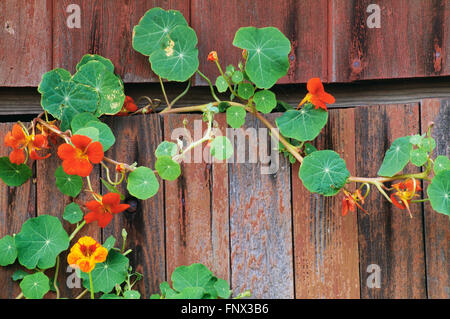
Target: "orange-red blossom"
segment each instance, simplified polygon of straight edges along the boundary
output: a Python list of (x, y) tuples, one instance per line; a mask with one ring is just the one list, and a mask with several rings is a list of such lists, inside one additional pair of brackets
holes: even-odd
[(208, 55), (207, 60), (213, 62), (217, 61), (218, 59), (217, 52), (215, 51), (211, 51)]
[(125, 116), (129, 114), (127, 113), (132, 113), (137, 111), (138, 108), (133, 98), (129, 96), (126, 96), (122, 108), (116, 115), (117, 116)]
[(366, 213), (367, 213), (358, 202), (358, 200), (362, 204), (364, 204), (364, 198), (361, 193), (359, 189), (357, 190), (352, 194), (346, 190), (344, 189), (343, 188), (344, 196), (344, 197), (342, 201), (342, 216), (346, 216), (349, 211), (354, 212), (355, 212), (356, 206)]
[(308, 102), (312, 103), (316, 109), (320, 107), (325, 110), (327, 110), (326, 104), (331, 104), (335, 103), (335, 98), (330, 94), (325, 91), (322, 83), (320, 78), (310, 78), (307, 83), (307, 88), (308, 92), (303, 100), (298, 104), (297, 111), (304, 103)]
[(85, 206), (89, 211), (84, 218), (87, 224), (96, 221), (97, 221), (99, 227), (103, 228), (108, 225), (111, 221), (114, 215), (127, 210), (130, 206), (127, 204), (120, 204), (120, 195), (117, 193), (108, 193), (102, 197), (98, 193), (95, 197), (100, 198), (100, 201), (94, 200), (86, 202)]
[(92, 271), (97, 263), (101, 263), (105, 261), (108, 253), (107, 249), (102, 246), (95, 240), (92, 237), (86, 236), (80, 238), (76, 244), (72, 247), (68, 256), (67, 259), (69, 265), (78, 266), (82, 272), (88, 273)]
[(391, 185), (397, 192), (391, 194), (390, 198), (391, 198), (393, 204), (397, 207), (401, 209), (407, 209), (411, 218), (412, 216), (409, 206), (410, 201), (415, 197), (420, 195), (415, 193), (422, 190), (418, 181), (414, 179), (408, 179), (408, 180)]

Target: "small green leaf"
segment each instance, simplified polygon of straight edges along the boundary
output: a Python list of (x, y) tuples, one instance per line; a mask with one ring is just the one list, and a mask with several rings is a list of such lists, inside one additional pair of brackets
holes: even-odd
[(419, 167), (423, 165), (427, 162), (428, 156), (428, 152), (421, 148), (417, 149), (415, 149), (411, 151), (410, 156), (410, 160), (412, 164)]
[(116, 242), (116, 239), (112, 235), (108, 237), (105, 241), (102, 246), (108, 250), (108, 252), (113, 248)]
[(234, 66), (230, 64), (230, 66), (229, 64), (226, 68), (225, 74), (227, 77), (231, 77), (235, 71), (235, 67)]
[(237, 92), (240, 97), (246, 100), (253, 96), (254, 92), (254, 88), (252, 84), (248, 83), (240, 83), (238, 87), (238, 92)]
[(59, 190), (64, 194), (72, 197), (76, 197), (80, 192), (83, 186), (83, 182), (82, 177), (76, 175), (72, 175), (66, 174), (61, 165), (55, 170), (56, 185)]
[(430, 199), (431, 205), (434, 210), (445, 215), (450, 216), (450, 170), (443, 170), (436, 175), (432, 180), (431, 184), (428, 186), (427, 191), (428, 196)]
[(436, 175), (445, 170), (450, 170), (450, 161), (448, 157), (441, 155), (439, 156), (437, 156), (434, 162), (433, 170)]
[(49, 279), (46, 275), (41, 272), (37, 272), (37, 273), (25, 276), (23, 280), (21, 281), (20, 286), (22, 290), (24, 296), (29, 299), (42, 299), (46, 293), (50, 291), (50, 283)]
[(87, 112), (77, 114), (72, 120), (71, 123), (72, 132), (75, 132), (82, 128), (86, 126), (86, 124), (92, 121), (95, 121), (100, 122), (100, 120), (95, 116), (91, 113)]
[(231, 78), (232, 82), (236, 84), (237, 84), (243, 81), (244, 77), (243, 73), (241, 71), (237, 70), (238, 71), (233, 72)]
[(347, 169), (345, 161), (335, 152), (330, 150), (324, 150), (322, 151), (316, 151), (305, 157), (299, 171), (299, 176), (306, 188), (311, 192), (321, 194), (325, 196), (335, 196), (345, 184), (350, 174)]
[(157, 193), (159, 188), (159, 184), (154, 173), (151, 169), (141, 166), (143, 167), (138, 167), (128, 175), (127, 189), (131, 195), (139, 199), (144, 200), (149, 198), (153, 196)]
[(233, 146), (228, 138), (224, 136), (218, 136), (212, 141), (211, 146), (211, 150), (210, 148), (211, 155), (220, 160), (224, 160), (229, 158), (233, 155), (234, 149), (233, 151)]
[(208, 283), (213, 276), (211, 271), (207, 267), (203, 265), (198, 263), (194, 263), (189, 266), (180, 266), (175, 269), (172, 274), (171, 277), (174, 289), (180, 292), (186, 288), (192, 287), (196, 287), (205, 288)]
[(134, 290), (129, 290), (125, 292), (124, 293), (123, 295), (125, 299), (140, 299), (141, 297), (140, 293), (138, 291)]
[(165, 180), (172, 181), (176, 179), (180, 176), (181, 172), (180, 164), (174, 161), (173, 161), (171, 157), (167, 156), (160, 156), (162, 157), (158, 157), (156, 162), (155, 167), (160, 177)]
[(161, 299), (161, 296), (158, 294), (152, 294), (150, 297), (150, 299)]
[(232, 292), (230, 289), (229, 283), (225, 280), (219, 278), (214, 284), (214, 287), (217, 291), (219, 297), (224, 299), (228, 299), (230, 296)]
[(63, 215), (63, 219), (67, 221), (72, 224), (75, 224), (79, 222), (83, 219), (83, 212), (78, 204), (72, 202), (65, 207)]
[(246, 115), (246, 111), (243, 107), (235, 106), (230, 106), (226, 111), (226, 119), (229, 126), (233, 128), (240, 128), (245, 122)]
[(98, 137), (98, 141), (102, 144), (104, 152), (108, 150), (115, 142), (115, 137), (112, 131), (108, 125), (99, 121), (92, 121), (87, 123), (85, 127), (88, 128), (93, 128), (97, 129), (99, 133)]
[(98, 129), (93, 127), (84, 127), (82, 128), (81, 128), (75, 132), (74, 131), (74, 135), (81, 135), (89, 137), (93, 142), (99, 141), (99, 139), (100, 133)]
[(117, 294), (104, 294), (99, 298), (102, 299), (124, 299), (124, 297), (116, 295)]
[(309, 143), (305, 143), (304, 150), (306, 155), (308, 155), (316, 151), (318, 150), (313, 146), (313, 145)]
[(414, 145), (418, 145), (422, 142), (423, 138), (421, 135), (415, 134), (417, 135), (414, 135), (410, 136), (409, 141), (410, 143)]
[(0, 266), (6, 266), (14, 263), (17, 257), (17, 251), (15, 243), (14, 238), (8, 235), (6, 235), (6, 236), (0, 239)]
[(257, 110), (265, 114), (269, 113), (275, 108), (277, 104), (276, 97), (274, 93), (268, 90), (262, 90), (257, 92), (256, 92), (253, 99)]
[(410, 155), (412, 150), (412, 145), (409, 140), (411, 140), (409, 136), (397, 138), (393, 143), (386, 153), (383, 161), (378, 173), (379, 176), (391, 177), (402, 170), (408, 163), (410, 159)]
[(220, 113), (222, 113), (226, 111), (228, 107), (229, 109), (230, 105), (228, 102), (220, 102), (218, 105), (218, 109)]
[(155, 152), (156, 157), (167, 156), (173, 157), (174, 156), (177, 154), (177, 144), (173, 143), (174, 142), (163, 141), (163, 142), (159, 144)]
[(0, 157), (0, 177), (3, 181), (3, 182), (9, 186), (19, 186), (23, 184), (32, 176), (32, 172), (31, 168), (24, 164), (16, 165), (18, 164), (11, 163), (8, 157)]
[(167, 297), (166, 299), (202, 299), (205, 293), (205, 289), (200, 287), (187, 287), (183, 289), (180, 293), (168, 296)]
[(87, 54), (82, 57), (82, 58), (78, 64), (76, 65), (76, 69), (77, 71), (83, 66), (89, 62), (93, 60), (97, 61), (103, 64), (106, 68), (108, 70), (111, 72), (114, 72), (114, 66), (112, 62), (108, 59), (96, 54)]
[(226, 81), (224, 77), (220, 75), (220, 76), (217, 77), (215, 84), (217, 88), (218, 92), (222, 93), (227, 91), (228, 87), (227, 81)]
[(13, 281), (17, 281), (22, 279), (26, 276), (30, 274), (29, 273), (21, 269), (17, 270), (16, 270), (11, 277), (11, 278)]
[(432, 151), (434, 150), (436, 146), (436, 142), (434, 138), (430, 137), (427, 137), (422, 139), (418, 146), (428, 152)]

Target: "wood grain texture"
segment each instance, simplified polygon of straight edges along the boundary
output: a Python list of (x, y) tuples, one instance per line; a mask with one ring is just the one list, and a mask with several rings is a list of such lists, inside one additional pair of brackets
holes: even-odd
[[(365, 214), (361, 211), (342, 217), (342, 194), (332, 197), (326, 197), (310, 193), (303, 185), (298, 175), (299, 165), (298, 163), (292, 167), (292, 197), (294, 230), (295, 272), (296, 298), (359, 298), (360, 292), (357, 214)], [(333, 149), (343, 157), (351, 174), (355, 173), (355, 122), (354, 109), (342, 109), (338, 110), (329, 110), (329, 122), (318, 138), (315, 143), (318, 149)]]
[[(450, 4), (447, 0), (382, 0), (374, 2), (370, 0), (353, 0), (347, 1), (331, 0), (329, 9), (330, 23), (329, 82), (344, 82), (358, 80), (415, 77), (446, 75), (450, 74), (449, 60)], [(373, 11), (367, 12), (368, 6), (375, 3), (380, 7), (380, 28), (368, 28), (367, 20)]]
[[(125, 183), (119, 188), (125, 197), (125, 202), (137, 208), (134, 210), (130, 209), (114, 217), (113, 221), (103, 231), (103, 241), (112, 234), (116, 239), (116, 246), (121, 248), (122, 242), (121, 232), (124, 227), (128, 234), (126, 249), (134, 250), (128, 255), (132, 269), (144, 275), (143, 279), (137, 283), (137, 289), (141, 292), (142, 298), (149, 298), (152, 293), (159, 293), (159, 284), (166, 280), (165, 267), (164, 194), (163, 185), (160, 181), (160, 189), (154, 197), (144, 201), (138, 200), (127, 193)], [(162, 125), (158, 115), (137, 116), (124, 118), (110, 117), (107, 122), (116, 136), (116, 144), (107, 152), (108, 156), (118, 161), (130, 164), (136, 162), (141, 166), (154, 168), (156, 158), (154, 154), (156, 148), (163, 138)], [(106, 178), (105, 170), (102, 170), (102, 177)], [(109, 165), (112, 173), (115, 168)], [(103, 187), (104, 194), (108, 191)]]
[[(6, 235), (12, 236), (20, 232), (23, 223), (30, 218), (35, 217), (36, 211), (36, 185), (32, 178), (20, 187), (9, 187), (0, 180), (0, 239)], [(12, 281), (11, 276), (17, 269), (25, 269), (16, 263), (5, 267), (0, 267), (0, 285), (3, 289), (0, 289), (0, 299), (15, 298), (21, 291), (17, 282)], [(13, 127), (13, 123), (0, 123), (0, 141), (3, 142), (5, 136)], [(8, 156), (12, 149), (0, 146), (0, 157)], [(33, 166), (33, 178), (35, 175), (35, 170)]]
[[(63, 67), (74, 73), (76, 65), (85, 53), (99, 54), (111, 60), (115, 66), (115, 72), (120, 75), (125, 82), (157, 82), (158, 78), (152, 73), (148, 57), (142, 55), (132, 48), (132, 31), (146, 11), (154, 7), (162, 7), (166, 9), (177, 9), (183, 13), (187, 21), (189, 21), (189, 1), (175, 0), (152, 0), (136, 1), (120, 0), (116, 1), (102, 0), (97, 1), (85, 0), (65, 0), (61, 1), (54, 1), (53, 8), (54, 22), (54, 31), (53, 35), (54, 49), (53, 67)], [(81, 28), (68, 28), (66, 22), (70, 13), (65, 12), (69, 4), (78, 4), (81, 9)]]
[[(232, 288), (235, 294), (250, 289), (253, 298), (277, 298), (281, 299), (294, 297), (291, 199), (290, 176), (290, 169), (289, 162), (284, 158), (279, 157), (277, 152), (270, 160), (265, 156), (277, 151), (272, 148), (278, 148), (278, 143), (271, 144), (265, 126), (249, 114), (245, 125), (234, 132), (240, 139), (228, 134), (235, 146), (236, 155), (233, 163), (229, 164), (230, 231), (231, 248)], [(278, 169), (268, 174), (261, 171), (267, 168), (268, 163)], [(271, 113), (268, 118), (273, 124), (276, 115)]]
[[(407, 211), (398, 209), (389, 203), (376, 189), (372, 189), (366, 200), (365, 208), (370, 214), (358, 214), (361, 287), (361, 298), (426, 298), (425, 265), (422, 213), (421, 205), (411, 205), (412, 218), (410, 218)], [(356, 157), (356, 176), (375, 176), (383, 160), (385, 152), (396, 138), (419, 133), (419, 108), (417, 103), (406, 105), (386, 105), (356, 108), (355, 115)], [(372, 264), (379, 265), (381, 272), (381, 288), (370, 288), (367, 282), (370, 274), (367, 269)], [(412, 165), (408, 165), (405, 170), (409, 172), (418, 171)]]
[[(302, 1), (286, 0), (280, 1), (248, 0), (242, 1), (234, 0), (230, 1), (208, 0), (191, 0), (191, 25), (196, 30), (199, 41), (199, 48), (200, 70), (206, 74), (214, 82), (219, 73), (215, 64), (207, 61), (207, 54), (213, 50), (217, 51), (220, 62), (223, 68), (232, 63), (236, 66), (241, 56), (241, 49), (237, 48), (232, 45), (235, 33), (239, 28), (248, 26), (261, 27), (274, 26), (280, 29), (288, 38), (291, 42), (293, 49), (289, 55), (290, 65), (288, 75), (280, 79), (279, 83), (292, 83), (305, 82), (311, 77), (320, 77), (325, 81), (327, 77), (327, 0), (310, 0)], [(196, 74), (196, 83), (203, 85), (208, 84)]]
[[(166, 181), (165, 185), (167, 270), (168, 278), (176, 267), (193, 263), (203, 263), (217, 276), (226, 280), (230, 280), (230, 270), (229, 257), (230, 253), (229, 240), (228, 177), (228, 168), (226, 163), (212, 162), (209, 147), (203, 145), (195, 148), (185, 155), (185, 161), (181, 164), (182, 174), (176, 181)], [(201, 115), (185, 114), (164, 116), (164, 130), (165, 140), (175, 142), (180, 136), (186, 145), (201, 138), (206, 130), (206, 123), (202, 121)], [(222, 114), (215, 117), (218, 129), (222, 132), (217, 135), (226, 135), (226, 118)], [(182, 122), (187, 118), (186, 131)]]
[(0, 49), (0, 86), (37, 86), (40, 82), (42, 74), (48, 71), (52, 68), (52, 20), (51, 12), (52, 0), (34, 0), (30, 1), (20, 0), (2, 0), (0, 4)]
[[(427, 288), (428, 298), (450, 299), (450, 267), (449, 262), (450, 248), (449, 244), (450, 236), (449, 217), (434, 211), (429, 203), (424, 203), (425, 248), (427, 279)], [(442, 155), (449, 156), (449, 148), (450, 132), (449, 128), (450, 118), (450, 100), (428, 99), (421, 102), (421, 127), (422, 133), (425, 133), (430, 122), (435, 122), (433, 129), (432, 135), (436, 142), (436, 149), (434, 152), (434, 156)], [(424, 192), (424, 196), (426, 196), (426, 188), (429, 184), (425, 183)]]

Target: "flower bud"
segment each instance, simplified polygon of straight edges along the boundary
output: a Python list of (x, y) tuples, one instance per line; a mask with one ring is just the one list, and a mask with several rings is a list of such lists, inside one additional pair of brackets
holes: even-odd
[(208, 55), (208, 61), (214, 62), (218, 60), (217, 52), (215, 51), (211, 51)]

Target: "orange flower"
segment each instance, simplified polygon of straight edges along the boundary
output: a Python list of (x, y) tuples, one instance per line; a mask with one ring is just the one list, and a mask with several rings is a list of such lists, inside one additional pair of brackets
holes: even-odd
[(124, 116), (128, 115), (128, 113), (132, 112), (136, 112), (138, 108), (134, 101), (130, 96), (126, 96), (121, 111), (116, 114), (116, 116)]
[(80, 238), (76, 244), (72, 247), (69, 254), (67, 258), (68, 264), (72, 266), (78, 266), (82, 272), (88, 273), (92, 271), (97, 263), (101, 263), (105, 261), (108, 253), (107, 249), (100, 245), (97, 241), (92, 238), (88, 236), (85, 236)]
[(347, 215), (348, 211), (355, 212), (355, 207), (357, 206), (358, 207), (367, 214), (369, 213), (361, 207), (358, 203), (359, 200), (363, 205), (364, 203), (364, 198), (361, 193), (359, 189), (354, 192), (356, 193), (351, 194), (351, 193), (344, 189), (343, 188), (344, 196), (344, 197), (342, 201), (342, 215), (345, 216)]
[(391, 198), (393, 204), (397, 207), (401, 209), (407, 209), (411, 218), (412, 216), (409, 206), (410, 201), (413, 197), (420, 196), (416, 192), (422, 190), (418, 181), (414, 179), (409, 179), (404, 182), (400, 182), (392, 185), (392, 186), (397, 192), (391, 194), (390, 198)]
[(92, 163), (97, 164), (101, 162), (104, 156), (103, 148), (101, 142), (92, 142), (92, 139), (86, 136), (80, 135), (75, 135), (71, 137), (71, 142), (73, 145), (67, 143), (63, 144), (58, 147), (58, 155), (63, 161), (62, 165), (65, 173), (71, 175), (77, 175), (83, 177), (89, 176), (93, 168)]
[(208, 55), (207, 60), (213, 62), (217, 61), (218, 59), (217, 52), (215, 51), (211, 51)]
[(307, 85), (308, 94), (306, 94), (305, 98), (301, 101), (297, 108), (297, 111), (305, 102), (309, 102), (315, 105), (315, 109), (320, 108), (327, 110), (326, 104), (331, 104), (335, 103), (335, 98), (330, 94), (324, 91), (324, 88), (320, 78), (312, 78), (308, 80)]
[(111, 221), (114, 214), (117, 214), (126, 210), (131, 206), (127, 204), (120, 204), (120, 195), (117, 193), (109, 193), (101, 197), (99, 194), (95, 195), (101, 198), (101, 202), (94, 200), (90, 201), (85, 204), (89, 211), (84, 218), (86, 223), (90, 223), (97, 220), (99, 227), (103, 228), (108, 225)]

